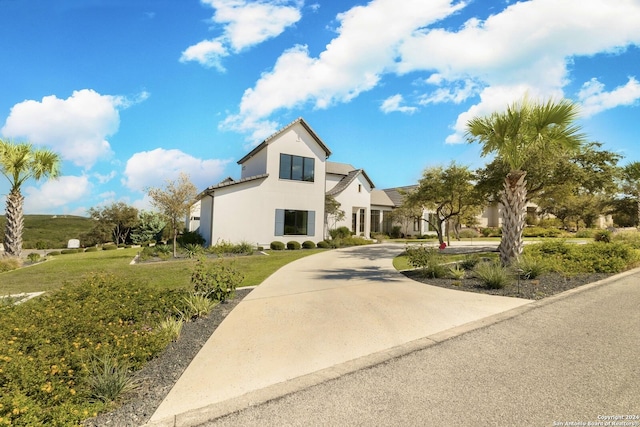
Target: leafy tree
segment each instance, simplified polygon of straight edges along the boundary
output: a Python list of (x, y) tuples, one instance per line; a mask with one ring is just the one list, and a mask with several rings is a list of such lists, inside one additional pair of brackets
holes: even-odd
[(166, 225), (165, 220), (158, 212), (140, 211), (138, 215), (138, 223), (136, 227), (132, 229), (130, 235), (131, 241), (135, 244), (140, 244), (154, 240), (160, 240), (162, 232)]
[(6, 219), (5, 232), (3, 244), (6, 254), (13, 256), (20, 256), (22, 249), (22, 236), (24, 225), (24, 216), (23, 211), (24, 197), (21, 193), (21, 187), (27, 180), (32, 179), (38, 181), (45, 178), (57, 178), (60, 174), (61, 157), (56, 153), (44, 148), (34, 148), (30, 143), (14, 143), (0, 139), (0, 171), (8, 180), (10, 184), (10, 190), (6, 200)]
[(138, 213), (137, 209), (122, 202), (115, 202), (107, 206), (90, 208), (88, 211), (89, 216), (96, 221), (96, 225), (94, 229), (94, 235), (104, 234), (105, 231), (109, 231), (115, 244), (125, 244), (132, 229), (138, 225)]
[(621, 187), (622, 192), (631, 198), (636, 200), (636, 225), (640, 226), (640, 161), (635, 161), (628, 164), (622, 168)]
[(341, 204), (331, 195), (325, 195), (325, 223), (328, 229), (335, 229), (336, 224), (341, 221), (345, 220), (345, 211), (340, 209)]
[[(393, 224), (400, 224), (402, 232), (404, 236), (408, 235), (410, 225), (415, 221), (420, 221), (423, 214), (423, 210), (421, 206), (414, 205), (405, 197), (404, 202), (389, 213), (385, 213)], [(405, 193), (406, 195), (410, 193)]]
[(152, 205), (158, 209), (167, 219), (171, 228), (173, 241), (173, 256), (177, 258), (177, 238), (179, 231), (183, 229), (185, 224), (185, 218), (189, 215), (191, 206), (195, 201), (197, 194), (197, 189), (187, 174), (181, 173), (178, 179), (174, 181), (167, 180), (165, 188), (149, 188), (148, 192)]
[(526, 177), (528, 163), (533, 160), (542, 161), (547, 158), (553, 158), (577, 149), (582, 145), (584, 137), (580, 132), (580, 127), (574, 124), (578, 114), (577, 106), (568, 100), (540, 102), (532, 102), (526, 97), (522, 100), (509, 105), (505, 112), (495, 112), (489, 116), (472, 118), (467, 124), (467, 138), (469, 142), (479, 142), (482, 146), (482, 155), (495, 154), (509, 170), (504, 179), (504, 187), (501, 194), (502, 214), (502, 239), (500, 247), (501, 262), (506, 265), (518, 259), (523, 249), (522, 231), (525, 225), (527, 193)]
[(454, 161), (446, 169), (442, 166), (430, 167), (425, 170), (417, 188), (413, 191), (407, 194), (406, 203), (412, 207), (419, 207), (421, 212), (425, 209), (432, 211), (435, 215), (429, 215), (426, 220), (436, 231), (440, 244), (444, 242), (443, 226), (450, 220), (459, 219), (460, 215), (465, 215), (468, 211), (477, 209), (480, 202), (474, 189), (473, 180), (475, 175), (465, 166), (457, 166)]

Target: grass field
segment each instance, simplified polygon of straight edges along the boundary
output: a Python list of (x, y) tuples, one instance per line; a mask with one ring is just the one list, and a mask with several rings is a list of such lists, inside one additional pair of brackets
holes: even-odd
[[(46, 261), (26, 267), (0, 274), (0, 296), (25, 292), (48, 291), (58, 288), (67, 283), (77, 282), (96, 273), (106, 273), (136, 281), (144, 282), (160, 288), (185, 288), (190, 286), (190, 278), (194, 260), (184, 259), (129, 265), (140, 248), (126, 249), (68, 254), (51, 257)], [(245, 275), (241, 287), (257, 285), (282, 266), (297, 259), (322, 251), (321, 248), (311, 250), (283, 251), (269, 251), (270, 255), (262, 255), (240, 256), (226, 259)]]
[[(90, 231), (93, 225), (93, 221), (89, 218), (76, 216), (62, 215), (25, 215), (24, 220), (23, 243), (23, 249), (27, 249), (39, 247), (42, 248), (55, 249), (65, 248), (69, 239), (78, 239), (84, 233)], [(4, 215), (0, 215), (0, 241), (3, 239), (6, 219)]]

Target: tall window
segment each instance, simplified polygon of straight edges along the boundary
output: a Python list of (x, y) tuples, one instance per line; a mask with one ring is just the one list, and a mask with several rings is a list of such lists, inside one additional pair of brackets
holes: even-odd
[(371, 232), (376, 233), (381, 231), (380, 228), (380, 210), (371, 210)]
[(305, 157), (280, 153), (280, 171), (279, 175), (280, 179), (285, 179), (292, 180), (314, 182), (314, 159)]
[(364, 233), (365, 229), (365, 209), (360, 209), (360, 218), (359, 231), (360, 233)]

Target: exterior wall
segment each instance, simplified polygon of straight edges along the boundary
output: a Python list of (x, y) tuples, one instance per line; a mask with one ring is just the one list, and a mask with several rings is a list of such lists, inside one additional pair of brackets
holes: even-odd
[(261, 150), (252, 157), (244, 162), (241, 166), (241, 179), (253, 176), (261, 175), (267, 173), (267, 159), (268, 147)]
[(328, 191), (332, 189), (340, 182), (343, 177), (342, 175), (327, 174), (325, 179), (326, 183), (326, 190)]
[(198, 232), (203, 237), (205, 241), (205, 245), (209, 246), (211, 243), (212, 230), (213, 210), (214, 197), (207, 195), (200, 200), (200, 222)]
[[(273, 138), (265, 148), (244, 163), (243, 176), (254, 176), (260, 173), (259, 161), (265, 162), (264, 171), (269, 174), (267, 178), (246, 182), (215, 189), (213, 203), (208, 202), (205, 197), (202, 202), (201, 227), (203, 236), (209, 245), (215, 244), (219, 239), (235, 243), (246, 241), (261, 246), (268, 246), (273, 241), (287, 242), (312, 240), (316, 243), (324, 239), (324, 213), (326, 153), (299, 123), (282, 133)], [(297, 210), (315, 212), (312, 235), (276, 235), (276, 210)], [(314, 158), (314, 182), (279, 179), (280, 153)], [(206, 220), (212, 227), (202, 225)], [(209, 214), (205, 213), (204, 209), (209, 209)]]
[[(368, 238), (370, 237), (370, 221), (371, 199), (370, 194), (372, 189), (365, 177), (361, 173), (341, 192), (334, 198), (341, 204), (340, 209), (345, 212), (345, 219), (336, 224), (336, 228), (343, 226), (347, 227), (358, 236), (363, 235)], [(364, 231), (360, 231), (361, 218), (360, 209), (364, 210)], [(353, 229), (353, 215), (356, 214), (356, 230)]]
[(191, 206), (189, 215), (186, 219), (185, 223), (188, 231), (194, 232), (199, 232), (200, 223), (201, 201), (198, 201)]

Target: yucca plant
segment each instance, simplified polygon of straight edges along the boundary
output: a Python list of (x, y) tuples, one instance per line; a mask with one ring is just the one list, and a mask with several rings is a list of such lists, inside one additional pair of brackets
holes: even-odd
[(498, 262), (480, 262), (474, 269), (474, 276), (481, 280), (484, 286), (491, 289), (501, 289), (510, 284), (513, 279), (513, 277), (509, 269), (503, 266)]

